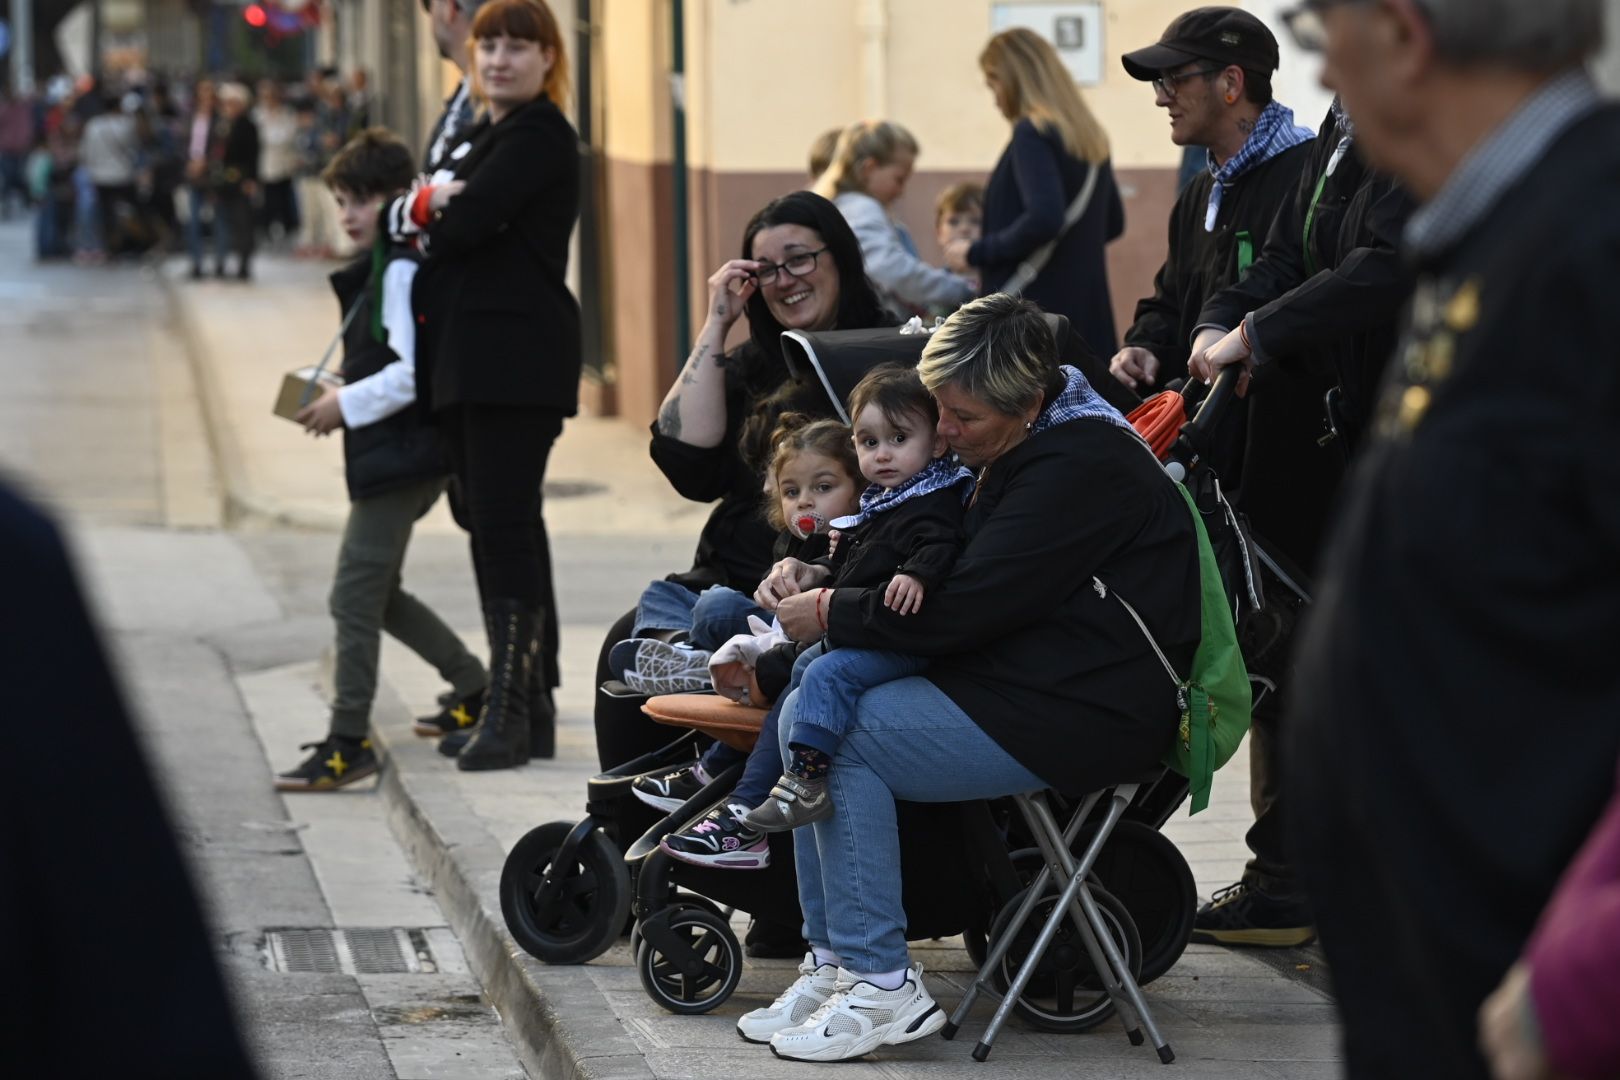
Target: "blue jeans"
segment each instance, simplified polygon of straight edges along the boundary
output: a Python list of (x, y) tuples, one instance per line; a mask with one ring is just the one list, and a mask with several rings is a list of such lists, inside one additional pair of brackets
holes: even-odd
[(747, 617), (752, 614), (765, 618), (769, 615), (749, 597), (736, 590), (723, 586), (713, 586), (698, 595), (676, 582), (654, 581), (644, 591), (639, 601), (632, 636), (644, 636), (650, 631), (687, 631), (693, 647), (712, 652), (734, 635), (749, 632)]
[[(189, 212), (185, 232), (188, 249), (194, 269), (200, 270), (203, 264), (202, 227), (202, 215), (204, 207), (209, 205), (211, 201), (205, 191), (195, 186), (187, 186)], [(212, 225), (212, 234), (215, 265), (223, 268), (229, 244), (229, 226), (216, 204)]]
[[(957, 802), (1005, 796), (1043, 788), (1045, 783), (1002, 749), (937, 687), (921, 677), (909, 677), (879, 686), (862, 695), (827, 779), (835, 813), (829, 818), (795, 833), (795, 855), (805, 938), (813, 945), (836, 953), (845, 969), (862, 974), (889, 972), (908, 966), (895, 799), (920, 802)], [(780, 719), (783, 767), (787, 765), (786, 735), (798, 720), (800, 691), (786, 696)]]
[(853, 718), (860, 697), (866, 690), (909, 676), (921, 674), (927, 665), (924, 659), (897, 652), (861, 649), (835, 649), (822, 655), (800, 675), (796, 664), (796, 686), (799, 692), (796, 721), (787, 737), (788, 746), (805, 746), (830, 755), (835, 754)]
[[(799, 686), (804, 674), (814, 660), (823, 654), (823, 646), (819, 643), (800, 653), (793, 666), (789, 689), (770, 708), (763, 720), (761, 731), (754, 747), (749, 754), (744, 771), (729, 800), (742, 804), (751, 809), (763, 803), (782, 772), (778, 725), (782, 709), (790, 693)], [(711, 776), (728, 767), (742, 756), (739, 751), (717, 742), (700, 758), (703, 769)]]

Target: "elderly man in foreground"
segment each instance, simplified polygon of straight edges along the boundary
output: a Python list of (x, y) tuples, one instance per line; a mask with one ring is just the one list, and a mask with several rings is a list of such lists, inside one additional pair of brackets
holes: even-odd
[(1602, 0), (1316, 0), (1291, 15), (1295, 36), (1325, 52), (1324, 82), (1342, 96), (1371, 165), (1399, 177), (1421, 204), (1403, 237), (1419, 281), (1379, 401), (1301, 654), (1290, 766), (1314, 781), (1298, 788), (1297, 845), (1340, 996), (1352, 1077), (1482, 1077), (1489, 1074), (1476, 1045), (1476, 1010), (1513, 962), (1559, 875), (1602, 810), (1620, 750), (1620, 683), (1611, 648), (1620, 637), (1620, 504), (1607, 473), (1620, 432), (1620, 367), (1612, 334), (1612, 292), (1620, 274), (1620, 109), (1601, 104), (1582, 62), (1602, 41)]

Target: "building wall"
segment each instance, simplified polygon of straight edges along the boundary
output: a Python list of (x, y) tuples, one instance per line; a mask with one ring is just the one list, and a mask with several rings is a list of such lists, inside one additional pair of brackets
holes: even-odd
[[(983, 85), (976, 58), (991, 30), (992, 0), (684, 0), (686, 140), (690, 185), (685, 207), (673, 204), (672, 0), (592, 0), (596, 50), (597, 131), (593, 140), (600, 162), (602, 276), (598, 299), (604, 313), (602, 376), (610, 386), (588, 389), (587, 407), (613, 409), (638, 426), (650, 421), (688, 346), (676, 339), (676, 305), (686, 303), (694, 334), (703, 321), (707, 277), (737, 250), (744, 223), (767, 200), (805, 185), (808, 144), (822, 131), (866, 116), (903, 122), (923, 147), (908, 194), (896, 208), (928, 258), (937, 260), (931, 208), (938, 192), (951, 181), (985, 178), (1005, 144), (1008, 130)], [(1167, 247), (1166, 226), (1180, 156), (1149, 88), (1125, 76), (1118, 55), (1154, 41), (1188, 0), (1102, 0), (1102, 79), (1082, 91), (1110, 134), (1127, 217), (1127, 232), (1109, 250), (1110, 283), (1120, 329), (1130, 325), (1136, 301), (1147, 293)], [(1329, 97), (1316, 83), (1317, 62), (1293, 49), (1276, 15), (1293, 0), (1242, 0), (1279, 34), (1283, 60), (1275, 81), (1279, 99), (1295, 109), (1298, 122), (1315, 127), (1325, 113)], [(430, 122), (453, 82), (422, 67), (422, 123)], [(675, 222), (683, 212), (690, 229), (685, 296), (677, 288)], [(1620, 89), (1620, 50), (1612, 45), (1598, 71)], [(554, 11), (571, 26), (575, 4), (554, 0)], [(1620, 0), (1608, 0), (1612, 21), (1620, 20)]]

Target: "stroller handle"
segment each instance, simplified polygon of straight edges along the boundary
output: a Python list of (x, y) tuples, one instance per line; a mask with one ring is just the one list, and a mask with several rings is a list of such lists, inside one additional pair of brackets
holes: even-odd
[(1219, 422), (1235, 398), (1237, 383), (1243, 372), (1241, 365), (1232, 364), (1224, 368), (1219, 372), (1197, 410), (1182, 429), (1182, 435), (1200, 456), (1207, 452), (1209, 433)]

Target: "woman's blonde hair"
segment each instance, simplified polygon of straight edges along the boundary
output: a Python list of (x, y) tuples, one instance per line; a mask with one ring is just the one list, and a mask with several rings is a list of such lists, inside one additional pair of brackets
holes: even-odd
[[(552, 50), (554, 59), (541, 90), (559, 108), (566, 107), (570, 91), (570, 71), (567, 53), (556, 18), (544, 0), (491, 0), (479, 8), (471, 24), (468, 46), (470, 54), (476, 55), (476, 44), (481, 39), (500, 37), (537, 42), (544, 49)], [(473, 66), (473, 91), (480, 100), (487, 100), (477, 77), (476, 62)]]
[(1056, 342), (1045, 316), (1034, 303), (1000, 292), (964, 304), (929, 338), (916, 371), (930, 394), (947, 384), (1004, 415), (1018, 416), (1035, 403), (1050, 403), (1063, 383)]
[(1096, 165), (1109, 158), (1109, 142), (1105, 131), (1086, 105), (1070, 73), (1051, 44), (1028, 28), (1014, 27), (994, 35), (980, 54), (981, 71), (997, 80), (1006, 96), (1005, 105), (1014, 118), (1028, 118), (1038, 129), (1056, 132), (1070, 155)]
[(850, 191), (864, 192), (859, 175), (861, 162), (870, 159), (880, 166), (891, 164), (901, 153), (919, 154), (919, 144), (909, 131), (899, 124), (888, 121), (858, 121), (848, 127), (840, 134), (829, 165), (811, 188), (815, 193), (829, 199)]
[(766, 516), (772, 527), (780, 531), (788, 527), (782, 511), (778, 480), (780, 471), (794, 458), (806, 453), (818, 454), (837, 462), (857, 487), (861, 487), (861, 474), (854, 448), (851, 428), (837, 421), (829, 419), (816, 419), (805, 413), (791, 412), (782, 415), (772, 436), (768, 470), (770, 494), (766, 502)]

